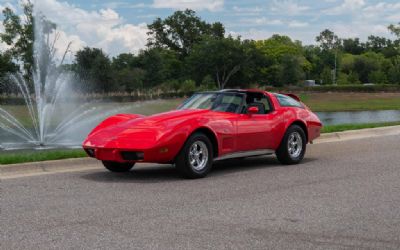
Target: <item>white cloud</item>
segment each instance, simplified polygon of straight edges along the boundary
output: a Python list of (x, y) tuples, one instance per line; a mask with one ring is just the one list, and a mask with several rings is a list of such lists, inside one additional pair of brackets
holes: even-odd
[(259, 26), (282, 26), (282, 27), (286, 26), (290, 28), (301, 28), (309, 26), (309, 24), (310, 23), (297, 20), (288, 20), (274, 19), (270, 19), (266, 17), (260, 17), (258, 18), (243, 18), (238, 22), (232, 23), (228, 26), (231, 27), (243, 27), (248, 26), (252, 27)]
[(362, 13), (361, 13), (365, 19), (384, 20), (391, 22), (396, 22), (400, 20), (400, 3), (396, 3), (392, 4), (383, 2), (381, 2), (374, 5), (370, 5), (363, 8)]
[(152, 6), (156, 8), (160, 8), (181, 9), (185, 9), (187, 8), (195, 10), (202, 10), (217, 11), (222, 9), (224, 5), (224, 0), (154, 0)]
[(364, 6), (365, 6), (365, 1), (363, 0), (343, 0), (343, 2), (338, 6), (325, 10), (324, 13), (330, 15), (339, 15), (354, 11), (358, 11), (359, 10)]
[(294, 20), (295, 21), (290, 21), (288, 24), (289, 27), (294, 28), (298, 28), (307, 27), (309, 24), (307, 22), (303, 22)]
[(232, 10), (236, 12), (252, 12), (250, 13), (257, 12), (255, 13), (261, 12), (264, 10), (258, 6), (252, 7), (243, 7), (233, 6)]
[(263, 18), (257, 18), (249, 20), (253, 25), (281, 25), (284, 23), (281, 20), (277, 19), (269, 19), (265, 17), (261, 17)]
[(345, 38), (353, 38), (357, 37), (366, 40), (368, 36), (372, 34), (375, 35), (384, 36), (388, 36), (389, 33), (386, 26), (384, 25), (379, 24), (371, 25), (366, 26), (361, 23), (356, 22), (349, 25), (345, 23), (340, 23), (334, 24), (329, 28), (333, 31), (340, 37)]
[(147, 37), (147, 27), (145, 23), (136, 25), (132, 24), (127, 24), (123, 18), (116, 12), (109, 8), (96, 11), (88, 11), (65, 2), (59, 2), (56, 0), (35, 0), (35, 11), (39, 11), (45, 14), (48, 19), (56, 23), (61, 33), (60, 41), (57, 45), (58, 50), (63, 51), (69, 39), (73, 41), (72, 49), (76, 51), (83, 46), (96, 47), (101, 48), (112, 56), (116, 55), (123, 52), (135, 52), (145, 47)]
[(283, 15), (291, 15), (291, 16), (295, 15), (299, 15), (310, 9), (310, 7), (304, 5), (300, 5), (296, 2), (292, 0), (274, 0), (272, 5), (270, 8), (270, 10), (277, 13), (281, 13)]
[(133, 9), (137, 8), (138, 9), (147, 7), (148, 6), (144, 3), (134, 3), (119, 1), (114, 1), (112, 2), (108, 2), (101, 5), (104, 6), (104, 7), (113, 9), (120, 8), (124, 8)]

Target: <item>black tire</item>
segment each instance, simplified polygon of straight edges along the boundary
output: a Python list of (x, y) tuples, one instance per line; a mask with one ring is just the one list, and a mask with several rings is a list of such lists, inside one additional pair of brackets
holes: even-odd
[[(213, 161), (213, 146), (210, 140), (207, 136), (202, 133), (195, 133), (190, 136), (177, 156), (175, 160), (175, 164), (177, 169), (183, 177), (191, 179), (200, 178), (204, 177), (208, 174), (212, 167)], [(197, 148), (207, 147), (207, 156), (200, 157), (200, 155), (197, 156), (199, 161), (202, 162), (202, 159), (207, 159), (203, 167), (203, 164), (199, 164), (195, 166), (191, 164), (191, 157), (193, 158), (190, 153), (193, 146), (194, 148), (196, 143), (202, 145)]]
[(132, 169), (135, 164), (136, 163), (122, 163), (110, 161), (102, 161), (103, 164), (105, 168), (112, 172), (128, 172)]
[[(306, 146), (307, 142), (305, 133), (303, 129), (299, 126), (297, 125), (291, 125), (287, 130), (283, 138), (279, 147), (276, 151), (276, 155), (278, 160), (283, 164), (288, 164), (286, 165), (294, 164), (298, 164), (304, 157), (306, 150)], [(301, 150), (297, 151), (296, 146), (292, 146), (291, 150), (290, 148), (289, 150), (289, 141), (292, 135), (294, 137), (298, 138), (295, 140), (301, 139)], [(296, 150), (292, 151), (293, 147)], [(290, 150), (291, 152), (288, 151)]]

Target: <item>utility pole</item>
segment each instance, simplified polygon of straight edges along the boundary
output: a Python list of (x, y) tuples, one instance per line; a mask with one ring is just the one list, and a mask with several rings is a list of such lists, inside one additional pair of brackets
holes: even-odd
[(333, 78), (333, 85), (336, 85), (337, 67), (337, 48), (335, 48), (335, 56), (334, 63)]

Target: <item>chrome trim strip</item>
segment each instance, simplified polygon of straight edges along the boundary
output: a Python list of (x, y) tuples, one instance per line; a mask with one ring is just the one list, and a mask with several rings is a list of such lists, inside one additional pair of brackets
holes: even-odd
[(226, 159), (237, 158), (253, 156), (256, 156), (270, 154), (272, 154), (276, 151), (269, 149), (264, 149), (260, 150), (248, 151), (244, 151), (228, 154), (215, 158), (214, 161), (224, 160)]

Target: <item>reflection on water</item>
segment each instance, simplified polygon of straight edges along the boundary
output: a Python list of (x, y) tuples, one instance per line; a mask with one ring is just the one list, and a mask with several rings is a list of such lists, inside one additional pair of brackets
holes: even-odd
[(379, 110), (377, 111), (356, 111), (334, 112), (315, 112), (318, 116), (324, 125), (350, 124), (363, 123), (387, 122), (400, 121), (400, 110)]

